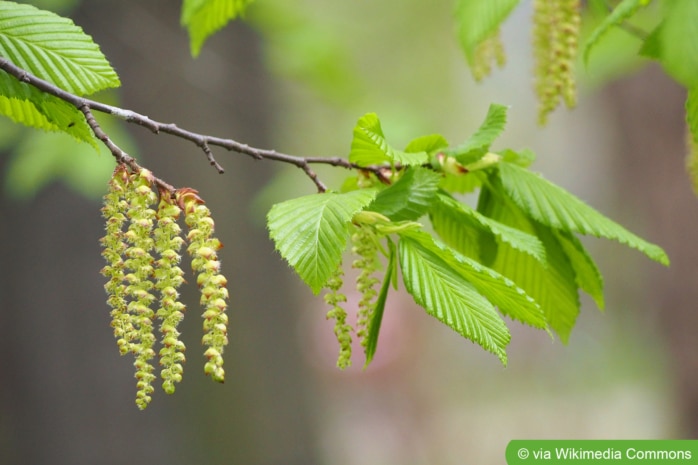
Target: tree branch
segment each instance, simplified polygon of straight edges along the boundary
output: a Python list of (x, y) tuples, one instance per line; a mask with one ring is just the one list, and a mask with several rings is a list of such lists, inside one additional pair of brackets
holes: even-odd
[[(360, 169), (372, 172), (382, 180), (381, 167), (361, 167), (340, 157), (305, 157), (287, 154), (267, 149), (256, 148), (232, 139), (216, 137), (198, 133), (181, 128), (172, 123), (163, 123), (133, 111), (84, 98), (66, 91), (45, 80), (35, 76), (0, 56), (0, 68), (20, 81), (30, 85), (47, 94), (52, 95), (74, 106), (83, 113), (86, 121), (96, 137), (108, 148), (118, 163), (125, 163), (135, 170), (141, 169), (135, 159), (118, 147), (101, 128), (94, 118), (93, 111), (97, 111), (115, 116), (129, 123), (133, 123), (148, 129), (155, 134), (164, 133), (189, 141), (201, 148), (210, 164), (221, 174), (224, 170), (214, 157), (210, 146), (215, 146), (260, 160), (270, 160), (290, 164), (299, 168), (313, 181), (319, 192), (324, 192), (328, 189), (311, 168), (311, 164), (323, 164), (350, 169)], [(157, 185), (171, 192), (175, 191), (173, 187), (155, 177)]]

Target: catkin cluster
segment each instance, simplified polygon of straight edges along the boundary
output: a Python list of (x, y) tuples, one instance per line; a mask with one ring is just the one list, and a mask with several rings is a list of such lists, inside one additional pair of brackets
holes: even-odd
[[(351, 237), (352, 245), (352, 254), (357, 257), (352, 263), (352, 268), (360, 270), (356, 282), (356, 289), (361, 296), (358, 305), (357, 315), (356, 334), (365, 350), (368, 343), (369, 325), (376, 303), (377, 292), (374, 288), (379, 281), (374, 276), (379, 267), (378, 250), (378, 235), (371, 225), (354, 224), (355, 230)], [(341, 292), (343, 285), (343, 274), (342, 265), (340, 264), (334, 274), (328, 281), (325, 286), (328, 292), (324, 296), (325, 301), (331, 308), (327, 314), (327, 318), (335, 321), (334, 331), (339, 344), (339, 353), (337, 365), (341, 370), (351, 366), (352, 344), (351, 333), (355, 330), (347, 321), (347, 312), (342, 306), (347, 300), (346, 295)]]
[(352, 339), (351, 335), (352, 329), (351, 325), (347, 323), (347, 311), (340, 305), (347, 301), (346, 295), (341, 292), (343, 281), (343, 271), (340, 263), (333, 276), (328, 281), (325, 286), (328, 291), (324, 297), (325, 302), (331, 307), (327, 314), (327, 319), (332, 319), (335, 321), (334, 332), (336, 336), (340, 347), (337, 365), (340, 369), (345, 369), (351, 365), (352, 345)]
[(539, 124), (545, 124), (548, 114), (554, 110), (562, 100), (570, 108), (576, 106), (576, 84), (574, 76), (574, 67), (578, 50), (581, 18), (580, 7), (580, 0), (534, 0), (533, 35), (533, 44), (535, 59), (535, 87), (539, 102)]
[(184, 282), (180, 251), (185, 242), (178, 220), (183, 210), (189, 231), (189, 252), (202, 296), (201, 301), (204, 306), (204, 343), (207, 347), (205, 354), (209, 360), (204, 371), (218, 381), (223, 381), (222, 356), (223, 346), (227, 344), (227, 317), (224, 313), (228, 296), (225, 278), (220, 273), (220, 263), (215, 251), (221, 247), (220, 242), (212, 236), (214, 225), (208, 210), (193, 189), (182, 189), (171, 193), (154, 189), (154, 176), (144, 168), (132, 174), (125, 165), (118, 165), (109, 183), (102, 212), (106, 222), (106, 234), (101, 240), (106, 265), (101, 273), (108, 278), (105, 288), (108, 295), (107, 302), (111, 309), (112, 325), (120, 354), (134, 354), (137, 383), (136, 405), (143, 410), (150, 403), (156, 374), (152, 361), (156, 355), (155, 325), (159, 322), (160, 343), (159, 360), (163, 391), (169, 394), (175, 393), (175, 384), (182, 380), (185, 346), (179, 337), (178, 325), (184, 317), (185, 307), (179, 300), (179, 288)]
[(358, 305), (357, 324), (357, 335), (360, 339), (362, 346), (366, 348), (368, 341), (369, 324), (375, 305), (375, 301), (377, 294), (375, 287), (379, 280), (374, 276), (379, 266), (377, 238), (375, 232), (371, 226), (365, 225), (356, 227), (358, 228), (351, 238), (352, 242), (352, 253), (359, 257), (352, 262), (352, 267), (360, 270), (356, 283), (357, 289), (361, 295)]

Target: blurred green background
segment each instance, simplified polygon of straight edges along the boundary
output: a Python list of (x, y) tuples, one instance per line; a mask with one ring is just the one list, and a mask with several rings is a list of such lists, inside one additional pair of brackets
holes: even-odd
[[(640, 45), (619, 31), (580, 73), (580, 107), (554, 113), (547, 128), (537, 127), (530, 45), (530, 2), (523, 1), (502, 30), (509, 63), (480, 85), (473, 82), (454, 37), (453, 2), (383, 1), (356, 0), (351, 2), (256, 0), (244, 22), (237, 21), (210, 40), (197, 60), (190, 57), (186, 33), (179, 25), (177, 2), (161, 0), (44, 0), (31, 3), (69, 16), (94, 38), (121, 77), (123, 88), (99, 98), (181, 127), (299, 155), (347, 156), (355, 119), (367, 112), (378, 113), (389, 141), (399, 147), (418, 135), (438, 132), (458, 144), (477, 127), (491, 102), (511, 105), (507, 131), (495, 148), (532, 148), (539, 156), (534, 168), (642, 236), (665, 247), (673, 263), (668, 270), (615, 243), (587, 241), (606, 279), (607, 310), (599, 312), (588, 298), (568, 346), (513, 322), (508, 368), (425, 314), (405, 295), (390, 296), (376, 360), (366, 371), (359, 356), (345, 373), (334, 368), (337, 347), (322, 299), (312, 295), (276, 254), (264, 228), (264, 215), (273, 202), (314, 191), (314, 185), (298, 170), (217, 150), (215, 155), (227, 172), (218, 176), (194, 145), (135, 127), (112, 125), (110, 134), (157, 175), (176, 186), (197, 188), (215, 215), (231, 296), (230, 345), (226, 353), (227, 384), (218, 386), (203, 376), (197, 296), (189, 293), (182, 335), (188, 349), (184, 380), (173, 397), (158, 391), (144, 413), (135, 408), (131, 359), (119, 356), (109, 323), (102, 278), (100, 196), (113, 168), (111, 157), (63, 138), (0, 124), (0, 422), (0, 464), (320, 464), (345, 465), (500, 464), (511, 438), (698, 438), (698, 324), (696, 275), (698, 260), (696, 201), (683, 170), (683, 91), (653, 66), (625, 57)], [(336, 188), (346, 173), (329, 169), (319, 174)]]

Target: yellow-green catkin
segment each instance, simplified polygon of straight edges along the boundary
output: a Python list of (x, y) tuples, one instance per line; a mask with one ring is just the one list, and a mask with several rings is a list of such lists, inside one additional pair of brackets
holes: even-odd
[(339, 353), (337, 362), (337, 366), (341, 369), (345, 369), (351, 366), (352, 345), (352, 336), (351, 338), (352, 327), (347, 322), (347, 313), (341, 304), (347, 301), (346, 296), (340, 292), (343, 284), (343, 273), (341, 263), (330, 278), (325, 286), (328, 292), (324, 295), (324, 300), (331, 308), (326, 315), (327, 319), (331, 319), (335, 320), (334, 331), (339, 344)]
[(369, 325), (375, 306), (375, 301), (377, 294), (375, 287), (379, 281), (374, 275), (379, 266), (377, 239), (371, 226), (367, 225), (363, 225), (357, 227), (351, 238), (352, 242), (352, 253), (359, 257), (352, 262), (352, 267), (361, 270), (356, 281), (357, 289), (361, 296), (358, 306), (357, 323), (357, 337), (359, 337), (362, 345), (365, 348), (368, 342)]
[(157, 261), (154, 273), (155, 281), (155, 286), (160, 295), (159, 306), (156, 315), (160, 321), (161, 342), (162, 346), (159, 353), (160, 357), (162, 388), (166, 393), (171, 394), (175, 392), (175, 384), (182, 381), (185, 345), (179, 338), (180, 333), (177, 328), (184, 316), (185, 306), (179, 300), (178, 289), (184, 281), (183, 272), (179, 265), (181, 259), (180, 250), (185, 240), (180, 236), (181, 229), (177, 222), (181, 209), (166, 193), (162, 192), (157, 214), (157, 223), (153, 232), (155, 250), (160, 257)]
[(222, 246), (221, 242), (213, 236), (215, 226), (210, 211), (194, 189), (181, 189), (178, 193), (178, 200), (184, 211), (186, 223), (189, 229), (187, 237), (189, 244), (187, 250), (191, 257), (191, 267), (197, 275), (197, 282), (201, 294), (200, 303), (204, 309), (203, 316), (204, 321), (203, 325), (204, 331), (202, 342), (206, 349), (204, 354), (207, 359), (204, 368), (204, 372), (217, 382), (224, 382), (225, 374), (223, 367), (223, 356), (224, 348), (228, 343), (227, 331), (228, 319), (226, 312), (229, 295), (226, 286), (227, 280), (220, 272), (220, 263), (217, 252)]
[(546, 124), (548, 115), (563, 101), (569, 109), (576, 105), (576, 83), (574, 75), (575, 65), (579, 44), (580, 22), (581, 24), (580, 0), (534, 0), (533, 35), (533, 42), (535, 65), (535, 87), (539, 102), (539, 124)]
[(126, 192), (130, 187), (128, 173), (123, 165), (118, 165), (108, 184), (108, 190), (103, 199), (102, 214), (106, 221), (106, 234), (100, 241), (103, 247), (102, 254), (108, 264), (100, 272), (109, 279), (104, 286), (108, 296), (107, 303), (111, 308), (112, 326), (119, 350), (122, 355), (131, 352), (131, 345), (137, 335), (127, 308), (125, 277), (125, 265), (123, 257), (127, 247), (125, 241), (123, 229), (127, 219), (128, 203), (126, 199)]
[(152, 174), (144, 169), (130, 177), (131, 185), (127, 192), (129, 225), (124, 235), (127, 245), (124, 253), (126, 273), (124, 277), (126, 284), (126, 295), (129, 300), (127, 307), (136, 334), (129, 346), (136, 358), (134, 365), (136, 369), (137, 386), (136, 403), (141, 410), (149, 404), (153, 390), (154, 370), (151, 360), (155, 355), (153, 347), (156, 340), (153, 329), (155, 315), (151, 307), (156, 298), (152, 292), (154, 285), (152, 280), (154, 259), (152, 254), (154, 247), (152, 234), (156, 213), (152, 206), (157, 201), (157, 196), (152, 187)]
[(480, 81), (492, 73), (492, 63), (496, 63), (498, 67), (502, 68), (506, 62), (506, 57), (499, 28), (494, 33), (479, 43), (475, 49), (472, 66), (472, 73), (476, 81)]

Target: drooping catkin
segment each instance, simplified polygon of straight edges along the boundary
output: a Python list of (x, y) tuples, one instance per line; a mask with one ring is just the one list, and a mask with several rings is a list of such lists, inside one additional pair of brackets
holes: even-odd
[(539, 124), (546, 124), (548, 115), (563, 101), (569, 109), (576, 105), (576, 83), (574, 73), (578, 49), (581, 18), (580, 7), (580, 0), (534, 0), (533, 35), (533, 43), (535, 66), (535, 88), (539, 102)]
[(327, 282), (325, 286), (328, 292), (324, 295), (324, 300), (331, 308), (327, 313), (327, 319), (332, 319), (335, 321), (334, 330), (335, 335), (339, 344), (339, 353), (337, 362), (337, 366), (341, 369), (345, 369), (351, 366), (352, 346), (352, 340), (351, 333), (354, 329), (347, 322), (347, 311), (340, 305), (347, 301), (346, 297), (341, 291), (343, 283), (343, 272), (341, 262), (334, 273)]
[(214, 236), (215, 223), (208, 208), (195, 190), (191, 189), (180, 189), (177, 194), (179, 202), (183, 209), (186, 223), (189, 229), (187, 236), (189, 243), (187, 250), (191, 258), (191, 265), (193, 270), (197, 275), (197, 284), (201, 293), (200, 302), (204, 309), (203, 316), (204, 321), (203, 325), (204, 333), (202, 342), (206, 349), (204, 354), (207, 359), (204, 368), (204, 372), (217, 382), (224, 382), (225, 376), (223, 365), (223, 351), (228, 342), (227, 332), (228, 318), (226, 311), (229, 294), (226, 286), (227, 280), (220, 272), (220, 263), (217, 252), (222, 246), (221, 242)]

